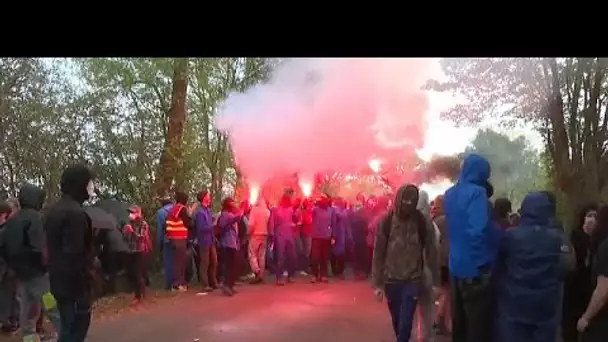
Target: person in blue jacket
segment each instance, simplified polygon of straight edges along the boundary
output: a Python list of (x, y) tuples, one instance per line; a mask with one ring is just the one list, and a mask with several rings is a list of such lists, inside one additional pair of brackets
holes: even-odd
[(344, 279), (344, 275), (346, 259), (347, 246), (352, 243), (352, 238), (350, 226), (349, 213), (346, 207), (346, 202), (341, 198), (335, 198), (335, 205), (334, 209), (336, 222), (335, 228), (333, 231), (333, 237), (335, 242), (332, 248), (331, 266), (332, 270), (332, 275), (341, 279)]
[(215, 236), (213, 215), (210, 209), (211, 197), (209, 191), (200, 191), (197, 197), (200, 203), (200, 207), (196, 211), (194, 215), (194, 222), (198, 243), (200, 259), (200, 280), (202, 287), (202, 293), (208, 293), (218, 287), (217, 275), (218, 263), (217, 246), (216, 248), (217, 241)]
[(492, 271), (497, 254), (496, 231), (491, 215), (491, 209), (487, 190), (491, 169), (487, 159), (477, 154), (470, 154), (464, 159), (459, 178), (456, 184), (446, 191), (444, 199), (444, 207), (448, 234), (450, 242), (449, 259), (449, 268), (452, 284), (453, 341), (475, 342), (484, 341), (492, 341), (493, 327), (494, 292), (492, 282)]
[(234, 286), (238, 276), (239, 258), (238, 254), (241, 247), (238, 234), (238, 223), (242, 220), (243, 212), (240, 211), (232, 198), (228, 197), (222, 201), (222, 209), (217, 224), (219, 235), (219, 245), (221, 249), (222, 260), (224, 268), (224, 279), (222, 289), (222, 293), (227, 296), (233, 296), (236, 292)]
[(532, 192), (525, 197), (521, 207), (521, 218), (519, 226), (507, 230), (503, 236), (499, 255), (498, 272), (498, 340), (502, 342), (520, 341), (539, 342), (554, 342), (557, 338), (558, 328), (561, 319), (559, 305), (555, 304), (561, 301), (562, 276), (561, 264), (562, 250), (566, 248), (559, 230), (554, 228), (552, 203), (548, 196), (541, 192)]
[(292, 284), (295, 273), (297, 264), (296, 239), (297, 231), (296, 223), (300, 221), (298, 211), (293, 208), (291, 196), (288, 194), (284, 194), (281, 199), (279, 206), (273, 210), (269, 223), (269, 234), (274, 246), (274, 254), (276, 261), (275, 273), (277, 277), (277, 285), (281, 286), (285, 285), (284, 274), (286, 271), (288, 275), (287, 281)]
[(169, 213), (173, 206), (171, 198), (169, 196), (165, 196), (160, 199), (161, 203), (161, 208), (156, 213), (156, 222), (157, 244), (161, 253), (164, 273), (164, 286), (166, 290), (171, 290), (173, 285), (173, 265), (172, 250), (165, 233), (166, 227), (166, 220)]

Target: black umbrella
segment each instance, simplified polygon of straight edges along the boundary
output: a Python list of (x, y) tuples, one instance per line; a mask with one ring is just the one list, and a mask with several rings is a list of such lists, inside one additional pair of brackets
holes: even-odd
[(113, 216), (121, 227), (128, 223), (129, 219), (129, 209), (132, 205), (128, 203), (110, 199), (104, 199), (95, 204), (94, 206), (102, 209)]
[(91, 220), (93, 229), (104, 230), (109, 230), (116, 229), (118, 225), (117, 219), (112, 215), (102, 209), (98, 207), (87, 207), (85, 210)]

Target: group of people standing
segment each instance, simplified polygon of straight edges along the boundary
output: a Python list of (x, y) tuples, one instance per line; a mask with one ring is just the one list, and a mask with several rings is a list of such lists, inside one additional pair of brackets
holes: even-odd
[[(416, 316), (423, 327), (419, 330), (418, 341), (432, 341), (436, 332), (451, 333), (453, 342), (503, 342), (605, 341), (608, 331), (608, 206), (588, 206), (582, 212), (579, 224), (569, 237), (556, 216), (556, 199), (552, 193), (544, 191), (530, 192), (525, 198), (518, 213), (512, 213), (511, 203), (505, 198), (498, 198), (492, 204), (493, 189), (489, 181), (491, 166), (484, 157), (472, 153), (464, 159), (458, 182), (435, 200), (429, 216), (419, 205), (419, 190), (413, 185), (405, 185), (397, 191), (394, 204), (379, 223), (374, 246), (372, 276), (377, 298), (387, 300), (398, 342), (410, 340)], [(430, 303), (440, 296), (438, 309)]]
[(242, 276), (249, 275), (250, 283), (256, 284), (264, 282), (264, 275), (267, 268), (275, 275), (277, 285), (282, 286), (292, 282), (297, 271), (302, 275), (310, 275), (311, 282), (328, 282), (328, 274), (342, 279), (347, 265), (352, 265), (358, 279), (365, 279), (371, 273), (371, 257), (375, 228), (374, 221), (384, 213), (389, 203), (388, 197), (367, 199), (360, 195), (355, 204), (349, 206), (345, 200), (324, 195), (314, 200), (295, 198), (287, 192), (282, 196), (277, 206), (271, 206), (262, 197), (251, 204), (246, 201), (237, 204), (233, 198), (226, 198), (222, 201), (220, 213), (214, 215), (210, 208), (211, 198), (207, 190), (197, 193), (197, 202), (193, 205), (188, 205), (188, 195), (177, 191), (173, 201), (164, 197), (156, 214), (158, 246), (162, 252), (166, 290), (185, 291), (188, 283), (186, 267), (194, 258), (194, 268), (202, 286), (201, 295), (219, 288), (221, 278), (221, 291), (230, 297), (236, 293), (234, 285)]

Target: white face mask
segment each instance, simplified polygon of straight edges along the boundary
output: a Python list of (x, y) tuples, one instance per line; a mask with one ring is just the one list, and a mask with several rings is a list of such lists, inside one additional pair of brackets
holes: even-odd
[(87, 187), (87, 191), (89, 198), (91, 198), (95, 196), (95, 187), (93, 182), (92, 180), (88, 183)]

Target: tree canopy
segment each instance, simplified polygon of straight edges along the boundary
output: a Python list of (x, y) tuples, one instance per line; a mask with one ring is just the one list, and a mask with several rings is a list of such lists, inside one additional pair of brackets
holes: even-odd
[(444, 116), (457, 122), (476, 124), (488, 117), (500, 118), (503, 124), (512, 124), (517, 120), (531, 123), (542, 134), (551, 167), (550, 172), (555, 188), (563, 192), (571, 208), (579, 206), (585, 201), (595, 201), (605, 198), (608, 182), (608, 152), (606, 142), (608, 138), (608, 81), (607, 77), (608, 59), (604, 58), (460, 58), (442, 60), (443, 70), (447, 77), (445, 82), (431, 82), (430, 87), (440, 91), (452, 91), (464, 97), (465, 101), (446, 112)]
[(0, 58), (0, 138), (0, 190), (5, 196), (15, 196), (20, 184), (27, 181), (44, 186), (49, 200), (58, 196), (60, 174), (67, 164), (79, 161), (89, 163), (96, 173), (99, 188), (104, 195), (138, 203), (150, 211), (156, 204), (156, 195), (178, 188), (191, 193), (202, 188), (210, 189), (215, 197), (213, 202), (218, 203), (223, 193), (235, 186), (237, 175), (226, 137), (213, 127), (213, 113), (230, 92), (244, 89), (265, 79), (276, 61), (260, 58), (107, 58), (73, 59)]
[(486, 157), (492, 166), (492, 170), (491, 181), (495, 190), (494, 198), (501, 197), (507, 197), (516, 205), (520, 203), (528, 191), (535, 188), (543, 186), (541, 163), (538, 152), (530, 147), (530, 143), (525, 137), (521, 136), (511, 140), (506, 134), (500, 133), (490, 129), (484, 129), (479, 131), (469, 147), (465, 150), (464, 154), (475, 152)]

